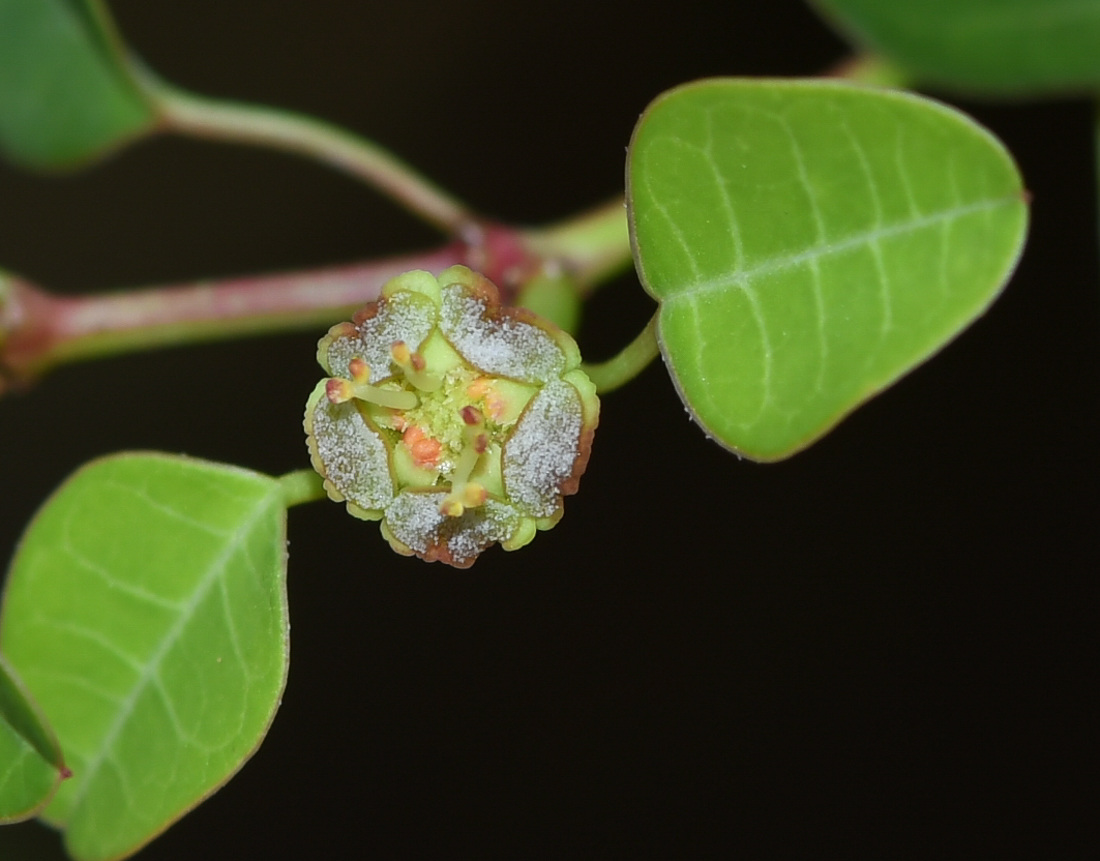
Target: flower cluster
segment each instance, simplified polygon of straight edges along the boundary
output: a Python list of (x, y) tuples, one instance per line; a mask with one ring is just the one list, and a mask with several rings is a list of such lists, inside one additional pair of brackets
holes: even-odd
[(332, 499), (346, 502), (349, 512), (362, 519), (381, 520), (382, 533), (397, 552), (467, 568), (482, 550), (497, 541), (508, 551), (528, 544), (537, 530), (552, 528), (563, 514), (562, 496), (575, 493), (587, 463), (600, 408), (594, 387), (580, 368), (580, 353), (572, 337), (525, 310), (501, 306), (497, 288), (487, 278), (456, 265), (436, 277), (425, 271), (408, 272), (386, 283), (380, 298), (357, 313), (352, 322), (337, 324), (319, 343), (318, 360), (328, 374), (309, 398), (304, 422), (311, 459)]

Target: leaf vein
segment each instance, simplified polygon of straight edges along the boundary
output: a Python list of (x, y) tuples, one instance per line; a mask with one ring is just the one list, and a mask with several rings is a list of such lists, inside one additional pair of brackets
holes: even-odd
[(805, 250), (772, 258), (748, 269), (731, 271), (715, 277), (686, 283), (677, 290), (664, 290), (663, 298), (667, 299), (686, 294), (703, 294), (723, 291), (732, 285), (741, 289), (754, 280), (800, 267), (812, 260), (847, 253), (866, 246), (872, 242), (890, 239), (940, 224), (945, 221), (953, 221), (971, 214), (981, 213), (1014, 203), (1019, 199), (1015, 195), (994, 200), (983, 201), (867, 231), (820, 246), (811, 247)]
[(175, 624), (167, 631), (143, 668), (141, 674), (123, 703), (116, 717), (103, 736), (98, 751), (86, 764), (82, 782), (72, 798), (70, 810), (76, 811), (89, 791), (99, 770), (106, 764), (118, 765), (111, 761), (112, 752), (119, 738), (130, 719), (141, 696), (149, 685), (158, 683), (161, 665), (172, 646), (177, 642), (194, 616), (194, 612), (223, 573), (250, 531), (268, 512), (272, 504), (277, 504), (279, 498), (277, 488), (268, 491), (265, 499), (255, 500), (256, 507), (236, 530), (227, 533), (232, 539), (211, 563), (189, 599)]

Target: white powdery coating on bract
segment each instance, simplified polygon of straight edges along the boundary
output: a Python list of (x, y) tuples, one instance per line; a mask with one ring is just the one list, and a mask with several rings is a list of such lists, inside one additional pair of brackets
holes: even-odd
[(409, 291), (399, 291), (391, 296), (380, 300), (378, 312), (359, 326), (360, 338), (338, 338), (330, 346), (328, 352), (329, 367), (334, 375), (342, 376), (347, 374), (349, 362), (354, 358), (361, 358), (371, 368), (370, 383), (377, 383), (394, 375), (391, 349), (394, 342), (403, 340), (411, 350), (417, 350), (431, 332), (437, 321), (437, 307), (429, 297)]
[(488, 320), (482, 319), (487, 310), (485, 303), (469, 294), (461, 285), (451, 285), (443, 289), (442, 298), (441, 329), (444, 335), (469, 363), (488, 374), (529, 382), (544, 382), (561, 375), (565, 362), (563, 350), (553, 338), (539, 327), (505, 316)]
[(493, 499), (478, 507), (468, 509), (459, 517), (449, 517), (440, 513), (440, 507), (447, 492), (406, 492), (399, 494), (386, 511), (386, 525), (395, 538), (419, 554), (426, 554), (430, 548), (445, 544), (456, 562), (465, 562), (471, 560), (492, 543), (505, 541), (517, 531), (520, 520), (519, 513), (512, 507)]
[(528, 405), (503, 450), (503, 477), (507, 495), (524, 512), (537, 517), (549, 517), (557, 511), (560, 498), (560, 487), (572, 474), (578, 451), (580, 434), (583, 422), (583, 409), (579, 392), (567, 382), (559, 380), (546, 384)]
[(312, 418), (312, 434), (319, 457), (324, 466), (324, 475), (347, 500), (364, 509), (375, 510), (383, 509), (393, 500), (394, 488), (388, 465), (388, 451), (380, 437), (367, 425), (352, 402), (334, 405), (322, 397), (315, 408)]

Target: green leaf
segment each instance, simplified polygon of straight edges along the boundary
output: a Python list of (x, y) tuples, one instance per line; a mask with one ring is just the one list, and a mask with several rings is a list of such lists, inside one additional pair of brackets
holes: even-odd
[(0, 624), (0, 645), (53, 722), (73, 773), (44, 812), (44, 818), (65, 830), (66, 845), (76, 859), (115, 859), (138, 849), (225, 782), (258, 747), (272, 719), (285, 684), (288, 650), (288, 624), (285, 597), (285, 506), (278, 480), (224, 465), (158, 454), (125, 454), (92, 462), (73, 475), (42, 508), (26, 532), (10, 572)]
[(71, 165), (95, 156), (153, 128), (155, 114), (128, 71), (107, 13), (100, 0), (0, 0), (0, 149), (10, 160), (28, 167), (49, 168)]
[(1015, 265), (1026, 231), (1026, 207), (1018, 173), (1009, 155), (990, 134), (954, 109), (913, 95), (830, 81), (718, 80), (690, 84), (662, 95), (647, 109), (633, 135), (628, 164), (628, 203), (637, 268), (645, 288), (660, 302), (657, 337), (679, 391), (696, 420), (725, 446), (756, 460), (776, 460), (807, 446), (858, 405), (935, 352), (990, 304)]
[(815, 0), (825, 16), (858, 45), (885, 55), (923, 82), (943, 85), (970, 92), (994, 94), (1036, 94), (1092, 89), (1100, 87), (1100, 0), (922, 0), (913, 3), (896, 0)]
[(33, 816), (51, 797), (59, 782), (67, 773), (60, 747), (45, 719), (20, 680), (4, 658), (0, 655), (0, 823), (14, 822)]

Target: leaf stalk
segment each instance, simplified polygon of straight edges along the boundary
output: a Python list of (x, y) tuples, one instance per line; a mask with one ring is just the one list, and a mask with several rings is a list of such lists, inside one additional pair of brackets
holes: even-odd
[(635, 378), (659, 355), (660, 349), (657, 337), (657, 324), (658, 316), (656, 312), (641, 333), (616, 356), (602, 363), (582, 365), (583, 369), (594, 384), (599, 394), (605, 394), (618, 388)]

